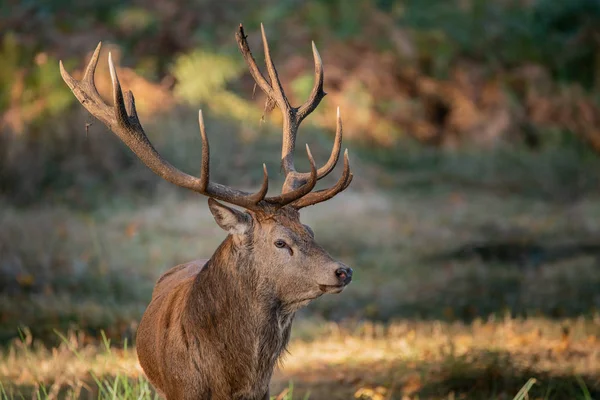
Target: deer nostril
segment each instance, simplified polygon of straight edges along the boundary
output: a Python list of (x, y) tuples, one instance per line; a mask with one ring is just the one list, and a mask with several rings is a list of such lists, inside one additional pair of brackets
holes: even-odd
[(345, 281), (350, 277), (352, 276), (352, 272), (350, 269), (346, 268), (340, 268), (335, 271), (336, 278), (337, 276), (340, 280)]

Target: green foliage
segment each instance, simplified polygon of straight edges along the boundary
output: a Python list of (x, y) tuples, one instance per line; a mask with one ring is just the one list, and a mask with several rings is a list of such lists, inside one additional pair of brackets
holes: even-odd
[(68, 25), (62, 27), (66, 29), (80, 29), (85, 28), (90, 21), (107, 23), (112, 19), (115, 10), (128, 4), (132, 0), (90, 0), (82, 2), (75, 2), (68, 0), (54, 0), (42, 2), (27, 0), (22, 6), (29, 6), (38, 17), (45, 19), (59, 19), (61, 15), (66, 15), (78, 18), (68, 18)]
[(196, 50), (189, 54), (181, 56), (176, 60), (173, 66), (173, 74), (178, 79), (178, 84), (175, 89), (175, 93), (191, 103), (198, 102), (205, 102), (209, 100), (218, 92), (222, 91), (227, 83), (238, 77), (242, 73), (244, 65), (231, 57), (217, 54), (201, 50)]
[(35, 88), (33, 90), (26, 92), (28, 96), (23, 96), (26, 102), (28, 97), (30, 102), (37, 100), (43, 100), (48, 115), (44, 115), (44, 117), (51, 117), (56, 116), (65, 111), (70, 104), (74, 101), (74, 97), (65, 84), (60, 75), (56, 70), (56, 66), (59, 61), (53, 57), (49, 57), (34, 70), (32, 76), (33, 84), (27, 86)]
[(314, 73), (306, 73), (299, 76), (291, 83), (291, 87), (294, 97), (302, 99), (308, 98), (312, 90), (314, 83)]
[(0, 72), (0, 112), (5, 112), (11, 107), (13, 113), (9, 122), (18, 127), (27, 123), (38, 122), (45, 118), (58, 115), (67, 109), (74, 99), (68, 88), (64, 83), (57, 68), (58, 60), (52, 56), (42, 52), (37, 54), (19, 44), (14, 34), (7, 33), (0, 44), (0, 58), (2, 62), (2, 68)]
[(156, 26), (157, 22), (156, 15), (140, 7), (131, 6), (133, 7), (121, 8), (115, 15), (114, 22), (118, 27), (129, 35), (135, 35), (135, 36), (149, 32)]
[(369, 6), (371, 1), (360, 0), (354, 1), (351, 4), (343, 0), (319, 0), (306, 3), (304, 16), (307, 24), (314, 30), (324, 32), (333, 33), (338, 39), (349, 39), (358, 36), (362, 30), (365, 13), (365, 7)]
[(538, 0), (526, 6), (516, 1), (503, 2), (480, 0), (474, 0), (465, 3), (457, 0), (441, 2), (407, 0), (395, 8), (398, 24), (412, 28), (417, 40), (417, 47), (423, 56), (430, 60), (433, 74), (443, 74), (447, 66), (458, 59), (465, 57), (482, 61), (492, 67), (511, 67), (530, 62), (547, 66), (557, 79), (578, 82), (587, 87), (597, 84), (599, 46), (596, 38), (600, 21), (600, 3), (594, 0), (557, 1), (551, 0)]
[(239, 58), (235, 58), (202, 50), (196, 50), (189, 54), (183, 55), (177, 58), (172, 68), (172, 72), (176, 79), (175, 94), (180, 98), (193, 105), (204, 104), (217, 114), (232, 117), (240, 121), (257, 121), (261, 118), (255, 106), (238, 96), (227, 88), (227, 84), (238, 78), (246, 68)]
[(10, 100), (10, 91), (7, 89), (11, 88), (18, 70), (17, 69), (21, 62), (19, 48), (16, 40), (13, 34), (9, 33), (4, 36), (4, 38), (0, 50), (0, 55), (3, 65), (0, 71), (0, 86), (2, 89), (0, 92), (0, 110), (4, 110), (9, 106)]

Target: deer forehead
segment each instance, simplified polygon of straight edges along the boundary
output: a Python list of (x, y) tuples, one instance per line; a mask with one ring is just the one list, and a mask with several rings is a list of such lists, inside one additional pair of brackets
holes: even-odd
[(271, 213), (265, 214), (266, 213), (254, 214), (258, 229), (272, 233), (283, 233), (295, 240), (302, 241), (311, 240), (312, 237), (305, 226), (300, 221), (298, 212), (293, 209), (286, 209), (284, 208)]

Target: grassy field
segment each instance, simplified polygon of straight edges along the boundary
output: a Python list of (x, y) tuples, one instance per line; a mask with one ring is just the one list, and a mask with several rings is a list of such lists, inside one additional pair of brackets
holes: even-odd
[[(357, 270), (355, 282), (343, 295), (323, 298), (309, 308), (308, 313), (334, 320), (349, 318), (387, 321), (394, 318), (473, 319), (510, 310), (517, 315), (547, 315), (557, 317), (592, 315), (599, 305), (597, 288), (600, 283), (600, 274), (596, 266), (596, 249), (592, 246), (600, 210), (594, 201), (581, 202), (559, 215), (554, 206), (530, 200), (506, 199), (482, 195), (474, 202), (474, 194), (466, 198), (457, 193), (420, 196), (405, 194), (393, 198), (350, 191), (333, 204), (313, 208), (302, 219), (314, 228), (319, 242), (333, 254)], [(1, 334), (4, 340), (14, 336), (18, 325), (30, 327), (35, 334), (52, 336), (52, 329), (68, 330), (73, 323), (98, 335), (100, 329), (108, 329), (111, 337), (132, 335), (133, 324), (145, 307), (154, 281), (166, 268), (193, 259), (209, 256), (224, 235), (212, 220), (203, 199), (166, 197), (160, 203), (143, 207), (105, 210), (79, 214), (54, 208), (23, 211), (7, 208), (0, 212), (0, 233), (10, 245), (4, 250), (6, 263), (20, 263), (11, 269), (0, 297)]]
[[(471, 321), (475, 318), (508, 312), (521, 316), (545, 315), (558, 318), (593, 315), (600, 307), (600, 272), (597, 265), (600, 206), (593, 195), (567, 202), (553, 202), (521, 195), (491, 193), (487, 188), (461, 187), (448, 181), (422, 187), (413, 180), (392, 191), (373, 187), (373, 182), (359, 176), (355, 187), (335, 200), (304, 211), (303, 220), (314, 228), (318, 241), (331, 253), (356, 269), (355, 281), (343, 295), (322, 298), (309, 308), (307, 314), (337, 321), (348, 318), (387, 321), (396, 318), (411, 318)], [(153, 199), (136, 202), (113, 198), (109, 204), (89, 211), (71, 209), (59, 206), (18, 209), (8, 206), (0, 209), (0, 229), (4, 281), (0, 297), (0, 336), (4, 340), (14, 337), (18, 326), (28, 326), (36, 336), (53, 336), (53, 329), (66, 331), (75, 325), (99, 336), (99, 329), (106, 329), (110, 337), (131, 337), (135, 329), (132, 324), (141, 314), (149, 298), (154, 281), (166, 268), (197, 258), (208, 257), (224, 236), (207, 210), (204, 198), (183, 194), (165, 185)], [(400, 174), (387, 178), (380, 173), (378, 180), (399, 179)]]
[[(431, 322), (398, 322), (386, 325), (367, 323), (341, 325), (331, 323), (315, 327), (314, 322), (302, 321), (298, 325), (287, 356), (272, 380), (272, 394), (278, 399), (350, 399), (513, 399), (524, 385), (532, 378), (537, 381), (529, 390), (530, 399), (593, 399), (600, 395), (600, 342), (596, 339), (600, 331), (599, 321), (564, 320), (559, 323), (542, 319), (506, 319), (477, 320), (470, 324)], [(112, 346), (107, 338), (102, 345), (87, 344), (85, 334), (60, 335), (62, 343), (51, 350), (31, 343), (31, 337), (25, 333), (22, 340), (16, 342), (0, 355), (0, 374), (3, 390), (2, 399), (24, 398), (97, 398), (150, 399), (155, 397), (137, 362), (134, 349), (123, 346)]]
[[(600, 209), (591, 198), (565, 206), (517, 196), (500, 197), (478, 190), (409, 189), (395, 192), (376, 190), (359, 178), (357, 187), (330, 203), (308, 210), (302, 219), (313, 227), (319, 240), (329, 251), (356, 269), (356, 280), (343, 294), (319, 299), (298, 317), (289, 354), (273, 381), (273, 393), (300, 399), (310, 392), (310, 399), (417, 399), (511, 399), (530, 378), (536, 379), (531, 398), (578, 399), (596, 398), (600, 392), (600, 320), (597, 316), (599, 277), (595, 250), (585, 247), (597, 231)], [(202, 198), (181, 196), (166, 186), (154, 200), (138, 208), (124, 204), (78, 213), (58, 207), (21, 210), (6, 208), (1, 212), (1, 235), (14, 244), (8, 248), (23, 261), (23, 269), (1, 293), (2, 334), (6, 344), (0, 360), (0, 380), (8, 398), (37, 398), (109, 398), (153, 398), (152, 389), (144, 379), (131, 345), (139, 318), (147, 303), (154, 279), (168, 266), (210, 254), (224, 234), (214, 223)], [(21, 339), (13, 339), (19, 326), (30, 326)], [(102, 331), (113, 341), (109, 351), (102, 342)], [(78, 330), (62, 339), (55, 331)], [(31, 270), (35, 264), (48, 268)]]
[[(297, 316), (290, 353), (273, 380), (273, 393), (295, 398), (329, 398), (512, 399), (531, 378), (537, 379), (529, 398), (597, 398), (599, 393), (600, 275), (598, 264), (600, 225), (597, 180), (589, 171), (598, 169), (600, 162), (577, 147), (547, 148), (534, 154), (511, 148), (488, 151), (432, 151), (406, 144), (382, 153), (350, 143), (351, 158), (356, 177), (352, 187), (334, 200), (303, 211), (302, 220), (315, 230), (317, 241), (356, 271), (353, 283), (342, 295), (320, 298)], [(0, 371), (5, 398), (92, 398), (150, 398), (153, 394), (138, 365), (132, 347), (137, 323), (148, 302), (154, 281), (167, 267), (210, 255), (224, 236), (207, 210), (206, 199), (163, 184), (129, 155), (112, 136), (92, 129), (88, 137), (74, 136), (74, 153), (64, 158), (65, 189), (58, 180), (54, 192), (38, 194), (47, 200), (20, 207), (7, 200), (0, 209), (0, 340), (3, 344)], [(212, 146), (216, 180), (240, 187), (254, 187), (260, 178), (260, 161), (266, 160), (277, 187), (276, 159), (279, 137), (265, 124), (258, 133), (251, 129), (238, 136), (236, 126), (215, 125)], [(166, 157), (189, 172), (197, 169), (200, 149), (195, 120), (176, 115), (161, 126), (178, 134), (152, 137)], [(314, 146), (317, 161), (327, 159), (328, 139), (308, 131), (304, 139)], [(65, 340), (55, 332), (71, 332)], [(102, 335), (112, 342), (108, 352)]]

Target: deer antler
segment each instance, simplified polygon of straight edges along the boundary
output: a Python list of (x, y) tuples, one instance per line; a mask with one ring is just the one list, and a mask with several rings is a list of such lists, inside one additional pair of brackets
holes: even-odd
[(144, 132), (136, 111), (134, 97), (130, 90), (123, 95), (117, 74), (110, 53), (108, 61), (113, 88), (113, 107), (105, 104), (98, 92), (94, 82), (94, 75), (98, 60), (101, 47), (99, 43), (86, 69), (84, 76), (80, 82), (76, 80), (66, 72), (61, 60), (60, 65), (61, 76), (82, 105), (95, 117), (107, 125), (137, 156), (145, 164), (154, 172), (166, 180), (177, 185), (220, 200), (252, 210), (257, 210), (263, 208), (265, 204), (264, 200), (268, 189), (268, 176), (266, 167), (263, 163), (264, 175), (262, 185), (258, 192), (253, 194), (231, 188), (209, 180), (209, 147), (201, 110), (199, 114), (199, 121), (203, 147), (202, 152), (202, 165), (200, 178), (189, 175), (176, 168), (163, 158), (155, 149)]
[(99, 43), (88, 64), (83, 78), (79, 82), (66, 72), (61, 60), (60, 71), (63, 79), (79, 101), (92, 115), (108, 126), (136, 155), (147, 166), (154, 172), (166, 180), (177, 185), (220, 200), (252, 210), (259, 210), (272, 207), (278, 208), (289, 204), (298, 209), (330, 199), (349, 185), (352, 179), (350, 171), (347, 150), (344, 155), (344, 171), (336, 184), (329, 189), (312, 192), (318, 180), (329, 174), (334, 168), (339, 158), (342, 138), (342, 127), (339, 109), (337, 115), (337, 126), (334, 144), (329, 160), (325, 165), (317, 169), (308, 145), (306, 149), (310, 164), (311, 172), (301, 173), (295, 170), (293, 155), (299, 125), (318, 105), (325, 95), (323, 88), (323, 68), (321, 58), (313, 42), (312, 46), (315, 65), (315, 83), (308, 100), (300, 107), (292, 107), (286, 97), (271, 57), (264, 29), (261, 24), (262, 37), (268, 74), (270, 82), (261, 73), (250, 51), (242, 25), (236, 34), (237, 42), (255, 81), (271, 101), (275, 102), (282, 112), (283, 122), (282, 166), (286, 176), (281, 195), (266, 198), (268, 187), (268, 174), (265, 164), (262, 186), (256, 193), (247, 193), (209, 180), (209, 146), (201, 110), (199, 114), (199, 122), (202, 141), (202, 164), (200, 178), (184, 173), (172, 165), (159, 154), (147, 137), (137, 115), (133, 93), (129, 91), (123, 94), (112, 58), (109, 52), (108, 60), (112, 83), (113, 106), (107, 105), (101, 98), (95, 85), (94, 78), (101, 47)]
[[(315, 68), (315, 82), (308, 100), (299, 107), (291, 107), (280, 82), (277, 71), (271, 57), (270, 51), (263, 25), (261, 23), (261, 31), (267, 69), (270, 83), (266, 79), (258, 67), (249, 47), (243, 27), (240, 23), (236, 38), (239, 48), (249, 68), (251, 75), (270, 101), (274, 102), (282, 112), (283, 120), (282, 164), (285, 176), (285, 180), (281, 196), (265, 198), (265, 202), (274, 203), (280, 203), (286, 195), (291, 194), (295, 195), (305, 191), (307, 187), (313, 188), (316, 182), (329, 174), (334, 168), (338, 161), (341, 148), (342, 136), (342, 123), (338, 107), (337, 114), (337, 126), (335, 140), (328, 162), (313, 173), (314, 163), (307, 145), (307, 150), (311, 164), (311, 173), (301, 173), (296, 170), (294, 164), (294, 152), (297, 133), (300, 123), (315, 109), (326, 94), (323, 89), (324, 78), (322, 60), (313, 41), (312, 46)], [(348, 187), (352, 179), (346, 150), (344, 157), (344, 171), (336, 184), (329, 189), (309, 193), (310, 190), (291, 202), (296, 209), (319, 203), (331, 198)]]

